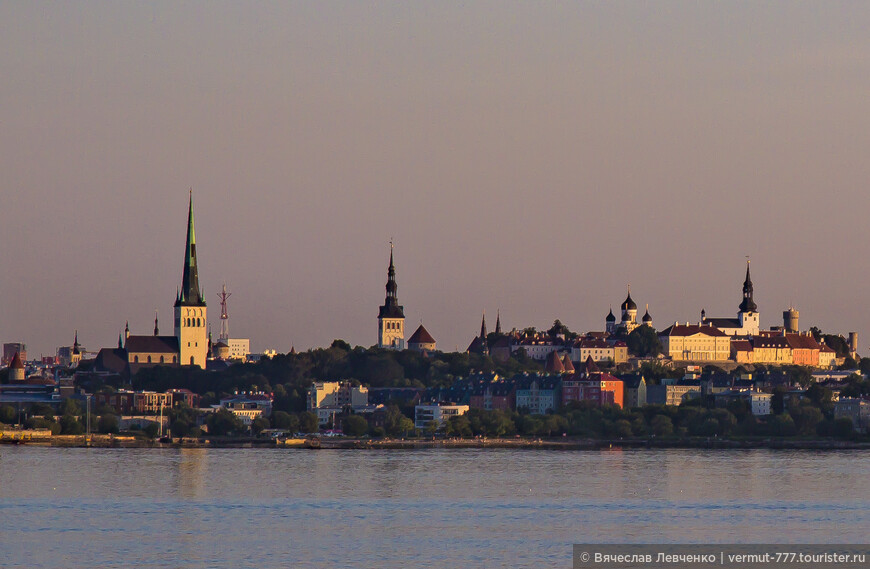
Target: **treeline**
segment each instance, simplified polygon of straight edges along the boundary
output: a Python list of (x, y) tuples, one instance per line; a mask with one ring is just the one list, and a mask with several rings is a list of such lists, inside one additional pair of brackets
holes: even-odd
[(525, 371), (542, 371), (543, 364), (529, 358), (510, 358), (505, 362), (494, 361), (491, 357), (468, 353), (449, 353), (435, 352), (424, 355), (410, 350), (400, 351), (358, 347), (353, 348), (343, 340), (335, 340), (331, 346), (298, 353), (278, 355), (270, 359), (264, 358), (256, 363), (234, 364), (224, 370), (211, 371), (163, 366), (142, 369), (132, 378), (131, 385), (125, 386), (116, 381), (97, 385), (94, 377), (88, 376), (82, 386), (92, 392), (127, 387), (136, 390), (151, 390), (163, 392), (171, 388), (185, 388), (203, 396), (203, 405), (216, 403), (220, 398), (238, 391), (262, 391), (274, 394), (274, 409), (290, 413), (305, 412), (307, 392), (312, 382), (346, 380), (371, 387), (448, 387), (459, 377), (467, 376), (473, 372), (493, 372), (509, 377)]

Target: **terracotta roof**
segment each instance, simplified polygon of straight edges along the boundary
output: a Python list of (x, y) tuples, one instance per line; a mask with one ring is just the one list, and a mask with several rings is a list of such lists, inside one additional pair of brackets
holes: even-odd
[(599, 372), (599, 368), (598, 367), (590, 355), (585, 362), (585, 371), (587, 375), (592, 373)]
[(556, 373), (561, 373), (565, 372), (565, 368), (557, 352), (554, 349), (547, 357), (545, 368), (545, 372)]
[(429, 333), (422, 324), (421, 324), (409, 339), (408, 344), (416, 343), (417, 344), (435, 344), (436, 340)]
[(792, 349), (803, 349), (816, 350), (821, 348), (812, 335), (794, 334), (786, 334), (786, 338), (789, 344)]
[(582, 348), (590, 348), (609, 349), (611, 346), (605, 340), (596, 338), (583, 338), (577, 341), (576, 346)]
[(753, 349), (752, 343), (748, 340), (732, 340), (731, 345), (732, 350), (737, 351), (752, 351)]
[(565, 372), (573, 373), (575, 370), (574, 366), (568, 354), (566, 354), (562, 360), (563, 367)]
[(790, 348), (789, 343), (786, 338), (782, 336), (776, 337), (769, 337), (755, 336), (752, 338), (753, 348), (777, 348), (781, 349)]
[(19, 352), (16, 351), (11, 362), (9, 366), (10, 369), (23, 369), (24, 366), (21, 360)]

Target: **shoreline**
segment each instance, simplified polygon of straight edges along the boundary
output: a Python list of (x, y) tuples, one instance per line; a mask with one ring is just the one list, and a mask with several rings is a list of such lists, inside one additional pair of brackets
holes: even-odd
[(571, 450), (674, 449), (706, 449), (729, 450), (763, 449), (782, 450), (870, 450), (870, 442), (847, 441), (828, 439), (785, 439), (775, 438), (753, 439), (687, 438), (570, 439), (562, 438), (545, 439), (539, 438), (414, 439), (329, 438), (325, 437), (304, 439), (218, 438), (155, 440), (123, 435), (46, 435), (31, 432), (27, 437), (0, 437), (0, 444), (68, 448), (180, 448), (184, 449), (207, 448), (244, 448), (318, 450), (405, 450), (444, 449), (490, 449)]

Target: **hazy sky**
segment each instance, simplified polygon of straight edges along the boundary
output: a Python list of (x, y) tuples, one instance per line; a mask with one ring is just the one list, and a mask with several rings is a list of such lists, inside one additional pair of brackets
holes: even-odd
[(25, 341), (33, 357), (71, 343), (74, 328), (87, 349), (114, 345), (127, 319), (134, 333), (149, 334), (158, 308), (162, 332), (172, 334), (172, 306), (182, 273), (188, 188), (193, 187), (200, 269), (215, 335), (219, 329), (217, 293), (225, 280), (230, 291), (231, 334), (251, 338), (253, 349), (308, 349), (339, 337), (364, 346), (375, 344), (377, 307), (383, 302), (390, 237), (395, 239), (399, 301), (406, 307), (408, 337), (421, 319), (443, 350), (464, 349), (478, 329), (484, 308), (492, 327), (499, 307), (505, 327), (548, 326), (558, 317), (574, 330), (601, 329), (610, 304), (618, 308), (629, 282), (638, 305), (648, 304), (657, 326), (709, 316), (734, 316), (740, 300), (746, 254), (750, 256), (762, 326), (778, 325), (789, 303), (801, 311), (801, 326), (861, 333), (862, 347), (870, 340), (867, 282), (870, 277), (870, 4), (862, 2), (394, 2), (147, 2), (3, 2), (0, 8), (0, 341)]

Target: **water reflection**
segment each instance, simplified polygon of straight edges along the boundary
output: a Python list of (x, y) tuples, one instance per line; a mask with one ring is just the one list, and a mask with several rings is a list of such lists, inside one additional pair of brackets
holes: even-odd
[(568, 565), (571, 543), (587, 541), (754, 542), (862, 542), (870, 530), (869, 455), (859, 452), (654, 450), (557, 452), (522, 450), (318, 451), (238, 449), (65, 449), (4, 446), (0, 463), (0, 545), (5, 567), (188, 566), (401, 567), (423, 565), (457, 565), (462, 567)]

